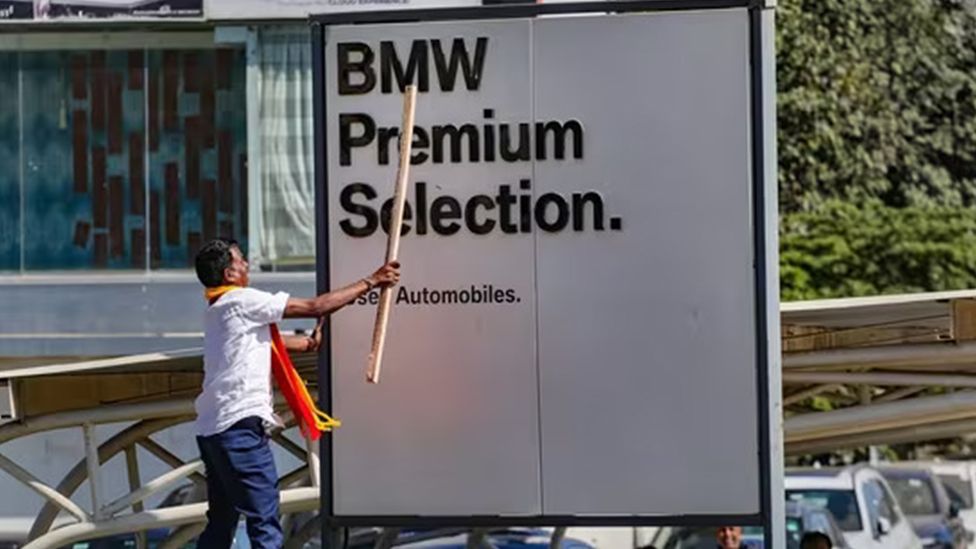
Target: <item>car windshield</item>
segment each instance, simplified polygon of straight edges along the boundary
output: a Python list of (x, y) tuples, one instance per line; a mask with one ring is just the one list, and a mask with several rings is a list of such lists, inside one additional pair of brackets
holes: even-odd
[(918, 478), (887, 478), (888, 482), (903, 511), (909, 516), (930, 515), (939, 513), (930, 481)]
[(787, 500), (804, 502), (814, 507), (825, 509), (831, 513), (840, 528), (845, 531), (860, 531), (862, 527), (857, 499), (853, 490), (809, 489), (793, 489), (786, 492)]
[(950, 497), (956, 503), (963, 509), (973, 509), (973, 495), (970, 484), (967, 480), (957, 475), (951, 474), (942, 474), (937, 475), (945, 487)]

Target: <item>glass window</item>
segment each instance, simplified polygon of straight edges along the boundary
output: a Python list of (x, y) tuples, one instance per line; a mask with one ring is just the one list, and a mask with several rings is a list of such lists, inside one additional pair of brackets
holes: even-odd
[(315, 232), (313, 165), (314, 152), (311, 49), (307, 46), (311, 35), (307, 25), (286, 25), (282, 26), (264, 26), (257, 30), (257, 46), (248, 62), (259, 74), (256, 91), (257, 130), (261, 137), (257, 142), (255, 170), (256, 191), (251, 204), (255, 213), (253, 245), (249, 251), (252, 264), (266, 270), (314, 270)]
[(864, 483), (863, 489), (867, 507), (869, 519), (871, 520), (872, 528), (875, 532), (878, 526), (879, 518), (885, 518), (892, 526), (899, 522), (894, 499), (887, 489), (877, 480), (872, 480)]
[(889, 478), (888, 483), (900, 504), (903, 511), (909, 516), (937, 514), (939, 512), (933, 488), (928, 480), (917, 478)]
[(62, 51), (21, 52), (23, 133), (23, 183), (25, 206), (24, 268), (28, 270), (94, 268), (144, 269), (145, 228), (144, 177), (133, 169), (144, 155), (141, 138), (145, 130), (144, 92), (141, 52), (93, 50), (72, 52)]
[(858, 531), (862, 529), (859, 509), (854, 490), (798, 489), (796, 490), (787, 490), (786, 494), (787, 500), (804, 502), (814, 507), (829, 510), (834, 517), (839, 527), (845, 531)]
[(19, 54), (15, 52), (0, 52), (0, 98), (4, 98), (0, 103), (0, 271), (20, 270), (21, 240), (21, 202), (19, 176), (20, 141), (19, 108), (17, 100), (19, 93)]
[(951, 474), (940, 474), (938, 477), (945, 487), (948, 494), (952, 501), (956, 503), (962, 509), (973, 509), (973, 495), (971, 486), (968, 480), (957, 475)]
[(247, 188), (245, 59), (243, 49), (147, 50), (91, 50), (0, 52), (0, 149), (0, 271), (30, 270), (187, 268), (202, 241), (219, 236), (234, 238), (247, 248)]
[(832, 534), (830, 522), (825, 515), (820, 512), (811, 512), (806, 516), (808, 523), (804, 525), (804, 531), (817, 531), (828, 535)]
[(150, 256), (152, 268), (186, 268), (203, 242), (219, 236), (234, 238), (247, 250), (247, 157), (245, 67), (243, 50), (170, 50), (149, 52), (148, 140), (150, 184)]

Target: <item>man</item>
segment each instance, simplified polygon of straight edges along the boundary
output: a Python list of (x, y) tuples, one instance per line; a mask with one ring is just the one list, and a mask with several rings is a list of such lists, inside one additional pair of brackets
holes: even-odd
[(716, 540), (718, 549), (745, 549), (749, 547), (742, 543), (742, 528), (737, 526), (723, 526), (716, 529)]
[[(207, 525), (196, 546), (206, 549), (223, 549), (231, 546), (239, 515), (244, 515), (251, 544), (255, 549), (279, 549), (284, 541), (279, 520), (278, 478), (268, 439), (267, 427), (281, 424), (272, 409), (271, 366), (271, 325), (285, 318), (320, 318), (335, 312), (375, 287), (391, 286), (399, 282), (399, 264), (391, 262), (359, 281), (329, 293), (306, 299), (294, 298), (283, 292), (273, 294), (249, 288), (248, 265), (235, 241), (219, 238), (204, 245), (195, 258), (196, 273), (211, 299), (204, 318), (204, 379), (202, 392), (196, 400), (198, 443), (207, 474), (208, 502)], [(321, 339), (320, 327), (312, 337), (292, 336), (283, 339), (288, 351), (306, 352), (318, 349)]]
[(801, 540), (800, 549), (832, 549), (833, 546), (830, 537), (821, 532), (813, 531), (805, 532)]

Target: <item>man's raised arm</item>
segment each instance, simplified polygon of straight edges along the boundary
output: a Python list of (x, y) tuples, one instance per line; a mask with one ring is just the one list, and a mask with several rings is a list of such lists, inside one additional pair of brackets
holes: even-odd
[(288, 298), (284, 313), (284, 318), (319, 318), (335, 312), (370, 290), (375, 287), (383, 287), (395, 285), (399, 280), (399, 262), (394, 261), (382, 266), (369, 276), (349, 285), (313, 298)]

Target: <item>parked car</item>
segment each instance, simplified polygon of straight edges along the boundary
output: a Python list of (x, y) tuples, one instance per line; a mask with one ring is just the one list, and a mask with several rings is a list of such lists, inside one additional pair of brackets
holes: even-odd
[(974, 505), (974, 494), (976, 486), (976, 462), (966, 461), (934, 461), (932, 462), (917, 462), (923, 463), (940, 479), (950, 498), (959, 508), (959, 516), (968, 532), (970, 545), (973, 545), (974, 537), (973, 533), (976, 532), (976, 505)]
[(787, 501), (785, 506), (787, 549), (794, 549), (799, 548), (802, 535), (807, 532), (821, 532), (830, 538), (835, 549), (850, 549), (845, 539), (843, 532), (834, 519), (832, 514), (826, 509), (808, 504), (800, 501)]
[[(658, 549), (716, 549), (716, 527), (662, 527), (655, 534), (650, 545)], [(742, 544), (749, 549), (763, 549), (764, 545), (761, 527), (743, 527)], [(795, 549), (792, 545), (788, 549)]]
[(899, 506), (883, 476), (875, 469), (865, 465), (856, 465), (840, 468), (812, 468), (788, 469), (784, 479), (787, 500), (803, 502), (812, 506), (828, 510), (841, 530), (846, 544), (853, 549), (919, 549), (923, 545)]
[(968, 549), (969, 536), (959, 516), (959, 506), (951, 501), (942, 483), (929, 468), (897, 466), (881, 468), (881, 472), (888, 482), (895, 496), (926, 548), (941, 549)]
[[(832, 541), (836, 549), (850, 549), (845, 540), (841, 530), (827, 510), (798, 502), (787, 502), (785, 508), (786, 549), (799, 549), (803, 532), (816, 531), (826, 534)], [(676, 527), (664, 527), (659, 529), (651, 539), (650, 545), (662, 549), (715, 549), (715, 527), (682, 528)], [(743, 544), (750, 549), (761, 549), (765, 546), (761, 529), (756, 527), (744, 527), (743, 532)]]

